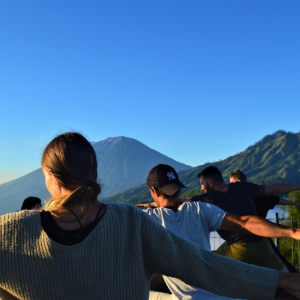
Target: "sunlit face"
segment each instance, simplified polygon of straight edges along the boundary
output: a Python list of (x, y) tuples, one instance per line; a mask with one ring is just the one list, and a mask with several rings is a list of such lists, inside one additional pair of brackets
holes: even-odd
[(230, 177), (229, 180), (230, 183), (240, 182), (240, 180), (233, 177)]
[(212, 189), (209, 183), (209, 179), (206, 179), (201, 176), (200, 177), (199, 181), (200, 179), (201, 190), (207, 193), (212, 190)]
[(54, 175), (49, 172), (43, 167), (43, 173), (45, 177), (45, 183), (48, 190), (53, 197), (57, 197), (61, 196), (61, 189), (58, 184), (57, 181), (57, 180)]

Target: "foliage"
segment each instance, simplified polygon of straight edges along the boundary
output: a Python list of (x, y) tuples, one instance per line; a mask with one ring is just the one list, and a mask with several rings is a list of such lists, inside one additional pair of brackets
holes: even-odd
[(190, 198), (196, 195), (199, 195), (203, 193), (200, 188), (195, 188), (197, 189), (193, 189), (187, 192), (183, 193), (181, 197), (184, 198)]
[[(246, 173), (249, 181), (254, 183), (266, 185), (281, 183), (297, 183), (300, 173), (300, 133), (289, 133), (281, 130), (265, 137), (258, 142), (248, 148), (244, 151), (217, 162), (204, 164), (185, 171), (178, 172), (180, 180), (186, 185), (187, 189), (182, 189), (182, 197), (188, 197), (200, 193), (200, 187), (198, 175), (203, 169), (212, 164), (219, 168), (223, 175), (225, 182), (229, 182), (229, 176), (235, 169), (239, 169)], [(124, 202), (134, 204), (140, 202), (152, 201), (146, 185), (142, 185), (128, 190), (116, 195), (104, 199), (105, 202)]]
[[(288, 205), (290, 206), (287, 206), (288, 216), (289, 218), (294, 219), (298, 219), (300, 215), (300, 207), (292, 205)], [(297, 191), (291, 192), (289, 195), (288, 200), (300, 203), (300, 192), (299, 190)]]
[[(295, 266), (298, 271), (300, 271), (300, 242), (293, 239), (280, 239), (280, 251), (285, 258)], [(280, 224), (291, 227), (296, 228), (300, 228), (300, 209), (298, 206), (288, 205), (285, 210), (288, 215), (280, 219)], [(300, 203), (300, 191), (294, 191), (289, 194), (288, 200), (298, 202)]]

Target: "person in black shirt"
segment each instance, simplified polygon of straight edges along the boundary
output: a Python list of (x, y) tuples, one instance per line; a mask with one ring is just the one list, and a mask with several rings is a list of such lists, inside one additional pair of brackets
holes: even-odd
[[(300, 185), (279, 184), (273, 185), (263, 186), (245, 182), (231, 183), (227, 185), (224, 181), (220, 171), (215, 166), (209, 166), (198, 174), (202, 190), (207, 193), (201, 195), (195, 196), (190, 199), (192, 201), (202, 201), (216, 205), (229, 213), (243, 216), (250, 215), (257, 215), (255, 207), (251, 197), (269, 194), (277, 194), (286, 193), (300, 189)], [(227, 241), (226, 245), (214, 251), (218, 254), (260, 266), (267, 267), (287, 272), (288, 271), (278, 256), (274, 251), (269, 243), (268, 239), (241, 232), (233, 231), (217, 231), (221, 237)]]
[[(292, 205), (300, 207), (300, 203), (292, 201), (291, 201), (281, 198), (277, 195), (262, 195), (260, 196), (254, 196), (252, 199), (256, 209), (257, 215), (266, 218), (267, 214), (269, 210), (274, 208), (277, 205)], [(243, 172), (238, 169), (237, 169), (230, 175), (229, 179), (230, 183), (241, 182), (247, 182), (247, 176)]]
[[(269, 210), (274, 208), (277, 204), (284, 205), (294, 205), (299, 207), (300, 203), (291, 201), (281, 198), (277, 195), (263, 195), (261, 196), (254, 196), (252, 199), (256, 209), (257, 215), (261, 217), (266, 218)], [(268, 239), (273, 249), (290, 273), (291, 272), (297, 272), (296, 268), (282, 255), (274, 243), (272, 239)], [(241, 182), (247, 182), (247, 176), (241, 170), (237, 169), (230, 175), (229, 179), (230, 183)]]

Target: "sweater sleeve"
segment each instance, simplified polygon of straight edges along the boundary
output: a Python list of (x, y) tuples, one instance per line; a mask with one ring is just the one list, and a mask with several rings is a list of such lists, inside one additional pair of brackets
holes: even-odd
[(180, 238), (160, 225), (154, 223), (145, 213), (141, 226), (142, 232), (143, 248), (147, 249), (144, 256), (144, 262), (150, 273), (159, 273), (168, 276), (178, 278), (186, 283), (209, 291), (219, 295), (236, 298), (257, 299), (270, 299), (274, 298), (278, 282), (278, 278), (277, 271), (271, 269), (258, 267), (218, 255), (204, 250), (199, 247)]

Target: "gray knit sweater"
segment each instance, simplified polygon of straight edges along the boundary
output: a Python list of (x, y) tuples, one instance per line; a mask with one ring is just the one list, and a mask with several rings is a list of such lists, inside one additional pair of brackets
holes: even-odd
[(68, 299), (73, 300), (80, 299), (135, 300), (148, 299), (149, 287), (149, 279), (153, 273), (160, 273), (168, 276), (177, 277), (194, 286), (198, 286), (214, 293), (230, 297), (253, 299), (269, 299), (274, 297), (278, 280), (276, 271), (252, 266), (205, 251), (190, 243), (181, 239), (150, 219), (146, 214), (133, 206), (127, 205), (108, 204), (107, 212), (101, 221), (85, 240), (72, 246), (65, 246), (52, 241), (42, 229), (40, 217), (37, 212), (25, 211), (5, 215), (0, 217), (0, 295), (7, 292), (19, 299), (45, 299), (49, 300)]

